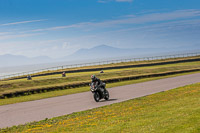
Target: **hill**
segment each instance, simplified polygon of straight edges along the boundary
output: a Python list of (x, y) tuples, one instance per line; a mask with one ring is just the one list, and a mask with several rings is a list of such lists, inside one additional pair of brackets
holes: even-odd
[(52, 59), (46, 56), (40, 56), (31, 58), (24, 56), (20, 55), (16, 55), (6, 54), (4, 55), (0, 55), (0, 66), (2, 67), (11, 66), (15, 66), (26, 65), (35, 64), (46, 63), (52, 61)]
[(135, 57), (141, 55), (157, 53), (162, 52), (166, 52), (167, 50), (168, 49), (158, 48), (144, 48), (126, 49), (113, 47), (105, 45), (101, 45), (88, 49), (81, 49), (71, 55), (67, 56), (66, 56), (63, 58), (60, 59), (65, 60), (75, 60), (98, 59), (105, 59), (121, 57), (125, 57), (129, 56)]

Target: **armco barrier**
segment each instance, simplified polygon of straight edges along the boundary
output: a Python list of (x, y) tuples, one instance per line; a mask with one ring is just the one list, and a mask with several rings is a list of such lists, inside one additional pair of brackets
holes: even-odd
[(56, 70), (62, 70), (68, 68), (74, 68), (88, 66), (98, 65), (102, 65), (114, 63), (128, 62), (139, 61), (148, 61), (152, 60), (167, 59), (172, 58), (187, 57), (191, 57), (200, 55), (200, 52), (195, 52), (197, 53), (191, 53), (177, 54), (171, 55), (155, 56), (151, 57), (135, 58), (131, 58), (115, 60), (109, 60), (98, 62), (87, 63), (79, 64), (75, 64), (60, 66), (48, 68), (37, 70), (26, 72), (19, 73), (13, 74), (8, 75), (0, 76), (0, 80), (7, 79), (14, 77), (19, 77), (31, 74), (32, 75), (36, 73), (47, 71)]
[[(82, 72), (99, 71), (103, 69), (104, 70), (114, 69), (129, 68), (138, 67), (151, 66), (160, 65), (171, 64), (178, 63), (187, 62), (200, 61), (200, 57), (198, 57), (194, 59), (185, 59), (173, 61), (167, 61), (163, 62), (151, 63), (140, 64), (132, 65), (119, 66), (107, 67), (102, 67), (104, 68), (100, 67), (96, 68), (84, 69), (73, 70), (65, 71), (65, 73), (69, 73)], [(61, 74), (63, 72), (50, 72), (52, 73), (47, 73), (32, 75), (32, 77), (44, 76), (57, 74)], [(20, 77), (19, 77), (8, 79), (9, 80), (21, 79), (26, 78), (26, 76), (22, 76)]]
[[(88, 81), (84, 82), (74, 84), (70, 84), (59, 86), (48, 87), (44, 88), (32, 89), (23, 91), (19, 91), (8, 93), (7, 93), (0, 95), (1, 100), (2, 99), (8, 97), (6, 98), (21, 96), (26, 95), (30, 95), (36, 93), (40, 93), (50, 91), (60, 90), (65, 89), (73, 88), (85, 86), (88, 86), (90, 82)], [(109, 79), (101, 80), (106, 83), (111, 83), (123, 81), (130, 80), (146, 78), (152, 77), (156, 77), (170, 75), (183, 73), (190, 72), (200, 71), (200, 69), (187, 69), (185, 70), (170, 71), (166, 72), (158, 73), (146, 74), (135, 76), (122, 77), (118, 78)]]

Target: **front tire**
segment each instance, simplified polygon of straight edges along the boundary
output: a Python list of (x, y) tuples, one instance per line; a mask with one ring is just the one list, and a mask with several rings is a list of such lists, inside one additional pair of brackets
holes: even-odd
[(100, 98), (100, 96), (99, 92), (95, 92), (94, 95), (94, 100), (97, 102), (99, 102)]
[(109, 92), (106, 90), (104, 99), (107, 100), (109, 100)]

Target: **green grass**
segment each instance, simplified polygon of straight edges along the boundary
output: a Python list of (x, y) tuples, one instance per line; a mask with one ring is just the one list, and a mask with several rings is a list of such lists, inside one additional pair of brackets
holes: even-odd
[[(198, 59), (200, 56), (195, 56), (191, 57), (182, 57), (176, 58), (160, 59), (156, 60), (142, 61), (136, 61), (124, 62), (107, 64), (101, 65), (102, 64), (90, 66), (85, 66), (74, 68), (70, 68), (54, 70), (50, 70), (37, 73), (31, 75), (45, 74), (47, 73), (60, 72), (60, 73), (64, 71), (77, 70), (86, 69), (99, 68), (103, 69), (107, 67), (109, 67), (124, 66), (131, 65), (148, 64), (157, 63), (173, 61), (177, 61), (191, 59)], [(43, 76), (39, 76), (39, 78), (38, 77), (35, 79), (38, 79), (43, 78), (41, 79), (48, 78), (55, 78), (60, 77), (61, 74), (51, 74), (53, 75)], [(17, 79), (11, 81), (22, 80), (26, 80), (26, 78), (22, 78), (24, 79)], [(19, 77), (21, 76), (16, 76)], [(8, 78), (11, 79), (13, 78)]]
[(79, 112), (64, 116), (44, 120), (39, 122), (35, 122), (28, 124), (0, 130), (2, 132), (50, 132), (54, 133), (81, 132), (85, 133), (86, 132), (103, 133), (101, 132), (110, 133), (125, 133), (129, 132), (138, 133), (147, 133), (151, 132), (160, 133), (199, 133), (200, 131), (200, 92), (200, 83), (196, 84), (190, 85), (184, 87), (180, 87), (172, 90), (159, 93), (139, 98), (98, 108), (86, 111)]
[[(59, 90), (43, 93), (34, 94), (30, 95), (17, 97), (2, 99), (0, 99), (0, 106), (3, 105), (12, 104), (21, 102), (25, 102), (30, 101), (42, 99), (53, 97), (66, 95), (78, 93), (89, 91), (90, 91), (89, 86), (85, 86), (87, 87), (72, 88), (74, 89)], [(196, 73), (200, 73), (198, 72), (191, 72), (187, 73), (179, 74), (164, 76), (158, 77), (154, 77), (141, 79), (135, 80), (123, 81), (114, 83), (110, 83), (105, 86), (108, 88), (113, 88), (111, 87), (121, 86), (125, 85), (138, 83), (143, 82), (154, 80), (156, 80), (166, 78), (178, 76), (190, 74)]]
[(43, 79), (41, 79), (41, 77), (32, 78), (34, 79), (32, 81), (28, 81), (24, 79), (13, 81), (4, 81), (0, 83), (0, 94), (25, 90), (31, 89), (35, 89), (47, 87), (51, 87), (65, 85), (70, 83), (74, 83), (88, 81), (90, 80), (90, 76), (91, 74), (95, 74), (100, 78), (102, 79), (115, 78), (126, 76), (140, 75), (143, 74), (157, 73), (169, 71), (180, 70), (186, 69), (199, 68), (200, 66), (200, 61), (195, 61), (197, 62), (178, 63), (174, 64), (163, 65), (144, 67), (128, 68), (124, 69), (120, 69), (114, 70), (116, 69), (109, 70), (105, 70), (105, 73), (101, 74), (100, 75), (98, 71), (89, 72), (77, 73), (67, 74), (67, 77), (65, 78), (61, 78), (48, 76)]
[[(174, 64), (158, 65), (155, 66), (141, 67), (126, 68), (114, 69), (104, 70), (106, 73), (109, 72), (115, 72), (127, 70), (140, 70), (154, 68), (171, 67), (177, 66), (175, 67), (182, 66), (189, 66), (193, 64), (194, 65), (199, 65), (199, 61), (197, 61), (195, 62), (178, 63)], [(82, 69), (91, 68), (101, 67), (103, 70), (103, 67), (121, 66), (132, 65), (148, 63), (149, 64), (157, 62), (161, 62), (172, 61), (168, 59), (167, 60), (163, 60), (147, 61), (131, 62), (117, 63), (106, 65), (101, 65), (93, 66), (83, 67), (71, 69), (65, 69), (61, 71), (70, 70), (78, 70)], [(55, 78), (61, 78), (61, 74), (52, 74), (54, 75), (50, 75), (34, 77), (33, 80), (39, 80)], [(99, 71), (93, 71), (91, 72), (81, 72), (67, 73), (67, 76), (72, 77), (70, 76), (80, 75), (84, 75), (96, 73), (99, 73)], [(21, 79), (18, 79), (6, 81), (1, 81), (1, 83), (9, 83), (21, 81), (27, 81), (27, 79), (25, 78)], [(172, 59), (174, 60), (181, 60), (179, 59)], [(56, 71), (57, 72), (61, 70)], [(44, 71), (43, 73), (45, 73)]]

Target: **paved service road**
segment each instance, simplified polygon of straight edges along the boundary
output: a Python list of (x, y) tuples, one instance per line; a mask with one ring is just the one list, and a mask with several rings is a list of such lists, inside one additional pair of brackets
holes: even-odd
[(91, 92), (87, 92), (69, 95), (50, 98), (39, 100), (8, 105), (0, 106), (0, 128), (10, 127), (10, 126), (22, 124), (29, 122), (42, 120), (46, 118), (50, 118), (63, 115), (69, 114), (73, 112), (76, 112), (90, 109), (115, 103), (120, 102), (131, 99), (144, 96), (163, 91), (195, 83), (200, 82), (200, 73), (196, 73), (198, 74), (193, 74), (182, 76), (151, 81), (140, 83), (118, 87), (110, 88), (108, 89), (110, 93), (110, 101), (101, 102), (97, 103), (94, 100)]

